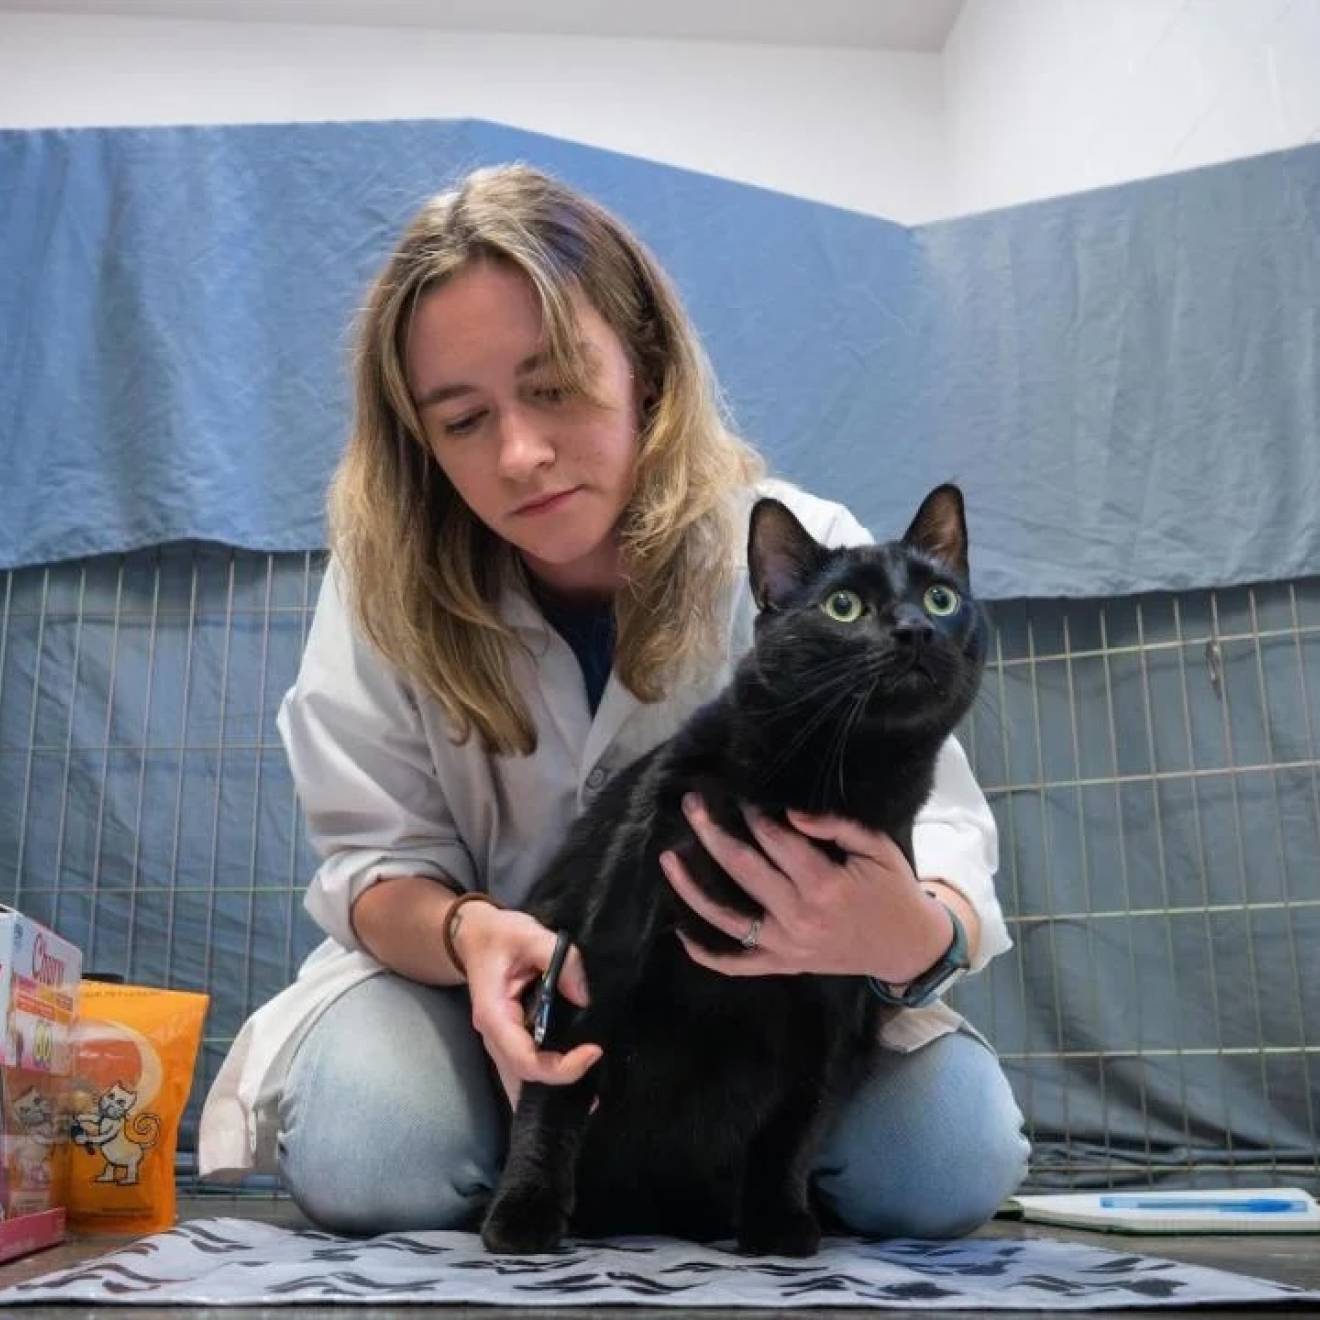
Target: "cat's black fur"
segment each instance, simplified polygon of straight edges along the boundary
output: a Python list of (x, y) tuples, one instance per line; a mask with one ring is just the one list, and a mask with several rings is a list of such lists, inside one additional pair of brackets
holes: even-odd
[[(808, 1169), (823, 1128), (872, 1055), (883, 1006), (860, 976), (725, 976), (694, 963), (674, 935), (676, 925), (708, 949), (738, 953), (738, 942), (704, 922), (672, 893), (657, 863), (663, 849), (676, 848), (696, 882), (717, 901), (752, 918), (762, 910), (718, 868), (693, 835), (679, 804), (685, 791), (698, 791), (718, 824), (755, 847), (737, 804), (747, 802), (782, 823), (787, 808), (842, 815), (895, 838), (911, 862), (912, 821), (930, 793), (937, 754), (975, 696), (984, 660), (985, 625), (967, 584), (967, 541), (961, 493), (947, 484), (930, 493), (902, 540), (874, 547), (825, 549), (811, 538), (784, 505), (764, 499), (752, 511), (748, 556), (752, 588), (759, 607), (755, 643), (720, 696), (696, 713), (676, 735), (621, 773), (571, 831), (565, 846), (534, 887), (526, 907), (548, 928), (569, 930), (584, 959), (592, 1003), (583, 1011), (558, 998), (547, 1049), (599, 1041), (604, 1057), (580, 1082), (567, 1086), (526, 1085), (513, 1121), (508, 1159), (482, 1232), (490, 1250), (520, 1252), (550, 1250), (568, 1229), (585, 1234), (659, 1232), (697, 1239), (732, 1235), (747, 1252), (807, 1255), (816, 1250), (820, 1230), (808, 1187)], [(963, 602), (951, 616), (935, 618), (922, 604), (929, 587), (951, 586)], [(846, 589), (861, 599), (867, 611), (854, 622), (838, 622), (822, 608)]]

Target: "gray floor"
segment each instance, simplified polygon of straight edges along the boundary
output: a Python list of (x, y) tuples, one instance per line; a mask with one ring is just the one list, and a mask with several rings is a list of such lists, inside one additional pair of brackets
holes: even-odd
[[(1213, 1267), (1320, 1290), (1320, 1235), (1253, 1235), (1147, 1236), (1103, 1234), (995, 1220), (974, 1236), (998, 1238), (1047, 1238), (1084, 1243)], [(127, 1239), (100, 1236), (72, 1239), (61, 1246), (0, 1266), (0, 1288), (103, 1254)], [(211, 1195), (180, 1199), (179, 1218), (235, 1216), (297, 1226), (306, 1222), (288, 1200), (258, 1200)], [(498, 1309), (489, 1307), (408, 1305), (395, 1309), (355, 1306), (348, 1308), (355, 1320), (402, 1313), (418, 1320), (427, 1315), (466, 1313), (479, 1320), (550, 1320), (579, 1313), (571, 1308)], [(296, 1308), (257, 1308), (189, 1309), (193, 1315), (218, 1320), (262, 1317), (266, 1320), (316, 1320), (320, 1317), (344, 1314), (345, 1308), (300, 1305)], [(38, 1306), (22, 1308), (24, 1317), (113, 1316), (115, 1320), (147, 1320), (154, 1316), (177, 1317), (178, 1309), (137, 1307), (91, 1308)], [(622, 1320), (673, 1319), (673, 1308), (591, 1307), (592, 1314)], [(1216, 1318), (1263, 1314), (1279, 1317), (1303, 1313), (1273, 1306), (1254, 1311), (1214, 1309)], [(812, 1320), (856, 1320), (858, 1310), (811, 1308)], [(782, 1312), (739, 1310), (724, 1313), (733, 1320), (785, 1320)], [(885, 1310), (883, 1317), (932, 1317), (946, 1314), (967, 1317), (968, 1312)], [(1122, 1317), (1169, 1317), (1173, 1309), (1124, 1309)], [(1038, 1312), (996, 1312), (996, 1317), (1034, 1316), (1046, 1313)]]

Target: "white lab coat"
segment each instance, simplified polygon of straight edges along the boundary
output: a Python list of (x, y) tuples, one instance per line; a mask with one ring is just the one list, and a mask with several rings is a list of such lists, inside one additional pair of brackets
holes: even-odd
[[(518, 905), (554, 852), (571, 820), (593, 799), (609, 776), (675, 732), (686, 717), (724, 685), (735, 662), (751, 645), (754, 610), (743, 552), (727, 603), (728, 659), (702, 682), (687, 684), (659, 703), (642, 704), (611, 674), (593, 719), (576, 656), (520, 590), (508, 587), (499, 600), (500, 613), (530, 650), (512, 650), (514, 676), (538, 731), (538, 746), (531, 756), (491, 756), (476, 738), (455, 745), (442, 710), (361, 638), (351, 619), (338, 564), (327, 569), (296, 683), (283, 700), (278, 721), (314, 847), (324, 859), (304, 897), (306, 909), (328, 937), (306, 960), (293, 983), (244, 1024), (207, 1097), (200, 1124), (199, 1165), (203, 1177), (273, 1169), (278, 1097), (290, 1058), (307, 1029), (339, 994), (383, 968), (358, 944), (349, 913), (360, 892), (382, 877), (421, 873), (489, 892), (506, 904)], [(997, 863), (996, 825), (959, 745), (951, 739), (939, 758), (933, 794), (917, 820), (912, 841), (919, 874), (943, 879), (963, 892), (980, 917), (982, 933), (974, 971), (1011, 946), (992, 882)], [(847, 510), (777, 481), (764, 481), (757, 490), (784, 500), (818, 541), (829, 545), (867, 544), (870, 535)], [(905, 1052), (957, 1027), (963, 1020), (943, 1003), (899, 1013), (881, 1033), (884, 1044)]]

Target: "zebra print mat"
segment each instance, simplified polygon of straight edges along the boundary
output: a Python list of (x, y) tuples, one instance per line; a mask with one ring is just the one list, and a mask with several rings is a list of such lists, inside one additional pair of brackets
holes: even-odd
[(98, 1258), (0, 1291), (0, 1304), (62, 1302), (268, 1306), (287, 1303), (479, 1303), (505, 1306), (613, 1304), (778, 1308), (844, 1306), (983, 1310), (1024, 1309), (1074, 1310), (1237, 1303), (1317, 1303), (1320, 1293), (1192, 1265), (1059, 1241), (974, 1238), (951, 1242), (829, 1238), (811, 1260), (740, 1256), (730, 1247), (693, 1245), (670, 1239), (629, 1238), (569, 1243), (557, 1253), (530, 1257), (490, 1256), (473, 1234), (454, 1232), (396, 1233), (360, 1240), (230, 1218), (192, 1220)]

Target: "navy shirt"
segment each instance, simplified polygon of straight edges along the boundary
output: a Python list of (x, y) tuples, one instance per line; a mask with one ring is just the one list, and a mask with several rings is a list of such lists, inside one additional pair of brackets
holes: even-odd
[(615, 626), (612, 602), (571, 605), (534, 589), (534, 594), (546, 620), (563, 638), (574, 652), (582, 671), (589, 707), (593, 717), (597, 710), (612, 667), (615, 636)]

